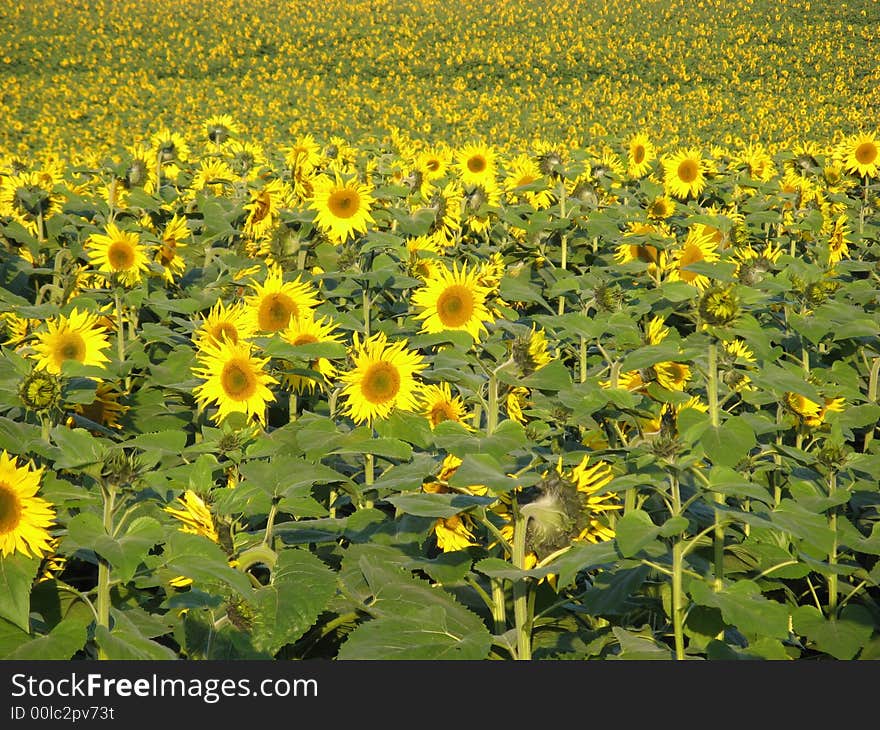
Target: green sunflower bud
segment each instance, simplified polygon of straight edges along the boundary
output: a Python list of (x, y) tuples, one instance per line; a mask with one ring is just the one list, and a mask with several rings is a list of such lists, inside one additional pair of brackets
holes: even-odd
[(61, 381), (59, 377), (42, 370), (34, 370), (21, 381), (19, 388), (19, 398), (27, 409), (40, 413), (47, 413), (60, 407), (61, 400)]
[(731, 324), (740, 316), (740, 304), (739, 299), (732, 287), (712, 286), (705, 291), (699, 302), (699, 312), (703, 321), (711, 325), (721, 326)]
[(521, 513), (527, 518), (526, 547), (542, 559), (548, 555), (568, 545), (582, 526), (583, 506), (575, 485), (556, 472), (550, 472), (537, 486), (540, 496), (521, 508)]

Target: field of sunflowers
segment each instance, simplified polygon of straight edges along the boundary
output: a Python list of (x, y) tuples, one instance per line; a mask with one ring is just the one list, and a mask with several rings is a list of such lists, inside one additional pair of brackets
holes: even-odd
[(38, 8), (16, 0), (1, 9), (0, 159), (0, 659), (880, 659), (880, 133), (876, 127), (880, 67), (867, 49), (879, 38), (872, 2), (634, 2), (529, 4), (523, 0), (453, 5), (431, 2), (94, 2), (50, 0)]

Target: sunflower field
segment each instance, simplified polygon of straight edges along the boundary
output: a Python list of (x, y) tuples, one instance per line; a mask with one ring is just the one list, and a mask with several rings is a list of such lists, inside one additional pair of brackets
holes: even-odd
[(875, 125), (880, 69), (867, 50), (878, 29), (873, 3), (652, 2), (463, 4), (370, 2), (63, 2), (12, 3), (3, 9), (0, 163), (0, 659), (768, 659), (880, 659), (880, 135)]

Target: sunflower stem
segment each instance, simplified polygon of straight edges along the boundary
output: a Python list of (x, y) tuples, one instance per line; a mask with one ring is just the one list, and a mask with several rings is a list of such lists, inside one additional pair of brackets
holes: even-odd
[(587, 339), (583, 336), (581, 336), (579, 346), (579, 383), (585, 383), (587, 378)]
[[(568, 237), (566, 232), (561, 233), (561, 255), (560, 268), (565, 272), (567, 268), (568, 248)], [(567, 199), (564, 181), (561, 181), (559, 187), (560, 215), (560, 219), (565, 219), (567, 214), (566, 207), (566, 199)], [(565, 295), (560, 295), (558, 302), (558, 316), (564, 314), (565, 300)]]
[[(675, 653), (676, 660), (685, 660), (683, 625), (685, 612), (684, 599), (682, 580), (683, 574), (684, 545), (679, 536), (673, 545), (672, 556), (672, 594), (671, 598), (672, 604), (672, 613)], [(679, 516), (682, 510), (678, 476), (670, 472), (670, 488), (673, 516)]]
[[(709, 342), (708, 354), (707, 392), (710, 421), (712, 428), (718, 430), (720, 425), (718, 398), (718, 344), (716, 338), (712, 337)], [(714, 551), (715, 591), (721, 591), (723, 587), (724, 528), (722, 524), (720, 511), (717, 507), (714, 511), (715, 525), (713, 543)], [(712, 494), (714, 502), (720, 506), (724, 503), (723, 495), (714, 491)]]
[[(828, 558), (828, 562), (831, 567), (828, 577), (828, 618), (834, 621), (837, 617), (838, 601), (838, 575), (835, 568), (838, 562), (837, 517), (837, 507), (833, 506), (829, 515), (829, 527), (833, 535), (832, 543)], [(828, 495), (833, 498), (837, 488), (836, 472), (832, 469), (828, 476)]]
[(123, 312), (119, 288), (117, 287), (114, 291), (115, 310), (117, 322), (117, 353), (120, 364), (124, 363), (125, 357), (125, 336)]
[(859, 220), (859, 233), (861, 236), (864, 232), (864, 226), (866, 211), (868, 204), (868, 177), (866, 174), (863, 178), (863, 198)]
[[(101, 626), (109, 631), (110, 602), (110, 565), (103, 557), (99, 556), (96, 600), (97, 618), (97, 626)], [(113, 516), (116, 494), (116, 486), (110, 483), (102, 483), (103, 509), (103, 526), (105, 534), (113, 536)], [(105, 660), (109, 658), (104, 648), (99, 646), (98, 659)]]
[(502, 579), (496, 578), (491, 578), (492, 600), (492, 611), (494, 630), (495, 636), (501, 636), (506, 630), (507, 626), (506, 607), (505, 603), (506, 599)]
[(263, 541), (263, 544), (271, 548), (272, 546), (272, 542), (275, 519), (278, 511), (278, 505), (277, 500), (273, 499), (268, 515)]
[[(365, 467), (364, 478), (365, 488), (364, 492), (374, 484), (374, 472), (375, 458), (372, 453), (364, 453)], [(369, 498), (365, 498), (363, 501), (363, 505), (365, 509), (369, 509), (373, 507), (373, 500)]]
[(494, 371), (489, 374), (488, 385), (488, 395), (486, 427), (487, 435), (491, 435), (496, 430), (498, 419), (498, 382), (497, 373)]
[[(877, 403), (878, 397), (878, 380), (880, 380), (880, 357), (875, 357), (870, 371), (868, 385), (868, 401), (871, 403)], [(867, 453), (869, 444), (873, 438), (874, 432), (876, 425), (867, 429), (864, 436), (863, 447), (863, 453)]]
[(371, 304), (369, 291), (365, 283), (364, 285), (362, 295), (364, 329), (365, 338), (369, 338), (371, 335), (371, 325), (370, 310)]
[[(531, 629), (528, 611), (528, 601), (529, 587), (528, 578), (523, 577), (513, 580), (513, 595), (517, 642), (517, 660), (531, 660)], [(524, 515), (517, 509), (514, 526), (513, 547), (512, 557), (514, 566), (521, 570), (525, 570), (525, 548), (528, 517)]]

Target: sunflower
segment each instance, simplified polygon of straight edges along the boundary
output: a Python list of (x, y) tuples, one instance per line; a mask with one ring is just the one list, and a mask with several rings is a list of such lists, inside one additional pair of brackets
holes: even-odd
[[(647, 271), (650, 276), (655, 277), (664, 272), (667, 267), (668, 254), (665, 250), (648, 243), (629, 243), (624, 240), (615, 250), (614, 259), (617, 263), (624, 264), (636, 261), (647, 263)], [(670, 241), (672, 237), (666, 227), (659, 224), (653, 224), (631, 223), (628, 230), (624, 233), (624, 239), (640, 236), (657, 236)]]
[(37, 361), (36, 367), (55, 375), (60, 374), (63, 363), (72, 360), (87, 366), (103, 367), (110, 359), (102, 352), (109, 347), (106, 330), (98, 325), (99, 316), (85, 311), (81, 312), (75, 307), (68, 316), (61, 315), (55, 320), (50, 320), (47, 324), (48, 331), (36, 333), (38, 344), (34, 345), (34, 357)]
[(15, 459), (4, 450), (0, 455), (0, 553), (4, 558), (17, 551), (28, 557), (40, 557), (52, 551), (51, 544), (52, 538), (48, 531), (53, 525), (55, 512), (52, 504), (36, 495), (44, 469), (33, 469), (30, 465), (18, 467)]
[(644, 340), (646, 345), (658, 345), (668, 336), (670, 329), (665, 326), (663, 317), (659, 316), (654, 316), (648, 323), (645, 328)]
[(232, 413), (238, 412), (257, 419), (261, 424), (265, 424), (267, 403), (276, 400), (268, 386), (278, 381), (263, 370), (269, 358), (261, 359), (253, 356), (250, 345), (244, 342), (236, 343), (225, 340), (219, 343), (205, 343), (197, 355), (199, 367), (193, 367), (193, 374), (206, 381), (194, 389), (194, 396), (201, 407), (214, 404), (220, 407), (213, 419), (218, 423)]
[(486, 183), (467, 187), (463, 196), (464, 205), (463, 214), (467, 225), (473, 233), (479, 235), (486, 234), (490, 229), (493, 219), (493, 214), (497, 212), (501, 205), (501, 190), (495, 182), (487, 181)]
[(457, 167), (461, 181), (466, 185), (496, 185), (496, 154), (492, 148), (488, 146), (475, 144), (469, 144), (460, 149), (455, 156)]
[(744, 166), (751, 178), (763, 182), (769, 182), (777, 173), (773, 160), (767, 150), (759, 143), (756, 144), (750, 144), (735, 158), (738, 163)]
[(452, 396), (450, 384), (443, 382), (438, 385), (426, 385), (421, 392), (422, 412), (428, 420), (432, 429), (444, 421), (453, 421), (459, 423), (469, 430), (471, 428), (465, 421), (467, 410), (460, 396)]
[(525, 424), (527, 419), (524, 413), (524, 409), (531, 405), (530, 398), (531, 393), (529, 389), (523, 386), (516, 386), (508, 391), (505, 402), (505, 406), (508, 417), (512, 420), (521, 424)]
[(845, 398), (824, 398), (821, 405), (802, 395), (788, 391), (785, 395), (785, 402), (789, 409), (797, 415), (801, 423), (810, 428), (818, 428), (823, 424), (828, 413), (833, 412), (842, 412), (845, 408)]
[(691, 378), (691, 369), (687, 364), (675, 362), (660, 362), (653, 366), (654, 377), (659, 385), (667, 390), (682, 391), (685, 387)]
[(301, 282), (299, 276), (292, 282), (283, 282), (283, 272), (280, 266), (270, 266), (264, 284), (252, 283), (255, 293), (247, 297), (245, 301), (250, 311), (254, 330), (267, 333), (277, 332), (287, 328), (292, 317), (300, 316), (318, 305), (319, 301), (310, 284)]
[(267, 165), (267, 159), (261, 146), (246, 141), (230, 140), (225, 148), (229, 165), (235, 174), (243, 180), (255, 180), (261, 169)]
[(486, 298), (491, 292), (490, 288), (479, 285), (477, 269), (469, 271), (464, 263), (459, 271), (457, 264), (453, 263), (452, 271), (445, 267), (438, 269), (437, 275), (426, 282), (425, 286), (413, 292), (412, 305), (421, 311), (415, 318), (424, 320), (421, 332), (437, 333), (449, 330), (466, 331), (477, 341), (481, 332), (487, 331), (484, 323), (494, 321), (493, 316), (486, 307)]
[(235, 176), (231, 168), (223, 159), (201, 159), (200, 164), (193, 177), (191, 184), (193, 191), (206, 191), (216, 196), (222, 196), (226, 187), (231, 186)]
[(191, 236), (187, 223), (187, 219), (175, 214), (165, 227), (161, 236), (161, 243), (157, 252), (156, 260), (163, 268), (163, 279), (170, 284), (186, 270), (186, 263), (177, 251), (186, 247), (185, 240)]
[(64, 200), (63, 196), (55, 192), (55, 186), (61, 181), (61, 177), (55, 177), (52, 171), (42, 175), (39, 171), (31, 171), (0, 177), (0, 215), (7, 215), (23, 226), (34, 236), (41, 237), (46, 232), (40, 228), (40, 220), (44, 224), (52, 216), (61, 212)]
[(361, 342), (355, 332), (352, 354), (354, 369), (340, 377), (345, 385), (341, 393), (347, 400), (345, 411), (357, 424), (366, 422), (371, 425), (374, 420), (387, 418), (394, 408), (410, 411), (417, 409), (419, 392), (421, 387), (415, 377), (416, 373), (427, 367), (421, 354), (407, 349), (407, 341), (403, 340), (389, 345), (386, 335), (380, 332)]
[(310, 133), (295, 139), (291, 146), (283, 148), (285, 155), (285, 164), (290, 170), (292, 175), (310, 175), (321, 163), (321, 148)]
[(315, 222), (334, 242), (343, 243), (350, 237), (354, 237), (357, 232), (365, 233), (369, 224), (375, 223), (370, 212), (370, 206), (374, 203), (370, 188), (354, 180), (343, 181), (337, 172), (334, 179), (324, 176), (319, 177), (313, 184), (313, 195), (309, 206), (317, 212)]
[(204, 123), (204, 129), (208, 140), (212, 145), (221, 146), (233, 136), (239, 134), (240, 130), (238, 125), (229, 114), (219, 114), (208, 118)]
[(74, 412), (91, 421), (109, 428), (121, 428), (119, 421), (120, 417), (128, 411), (129, 407), (120, 403), (121, 393), (117, 387), (109, 383), (102, 382), (97, 384), (94, 400), (87, 404), (78, 403), (70, 406)]
[(667, 194), (682, 200), (699, 195), (705, 187), (706, 181), (704, 171), (705, 165), (700, 151), (696, 149), (685, 149), (663, 160), (664, 176), (664, 184)]
[(243, 229), (245, 234), (252, 239), (260, 238), (268, 234), (277, 223), (280, 217), (280, 210), (291, 206), (291, 194), (287, 186), (281, 180), (275, 179), (265, 184), (262, 188), (251, 191), (251, 200), (243, 207), (248, 212)]
[[(514, 203), (523, 200), (538, 211), (551, 206), (554, 197), (548, 188), (537, 163), (527, 155), (522, 154), (514, 158), (508, 165), (508, 173), (504, 181), (503, 186), (509, 201)], [(518, 190), (525, 186), (530, 186), (530, 190)], [(540, 185), (539, 189), (534, 189), (536, 185)]]
[(880, 169), (880, 142), (875, 134), (869, 133), (860, 133), (850, 137), (841, 145), (841, 156), (846, 170), (867, 178), (873, 178), (878, 176), (878, 169)]
[(449, 183), (442, 190), (436, 189), (427, 200), (428, 208), (434, 211), (435, 218), (429, 233), (442, 235), (447, 245), (454, 243), (461, 230), (464, 201), (463, 190), (455, 183)]
[(648, 205), (646, 213), (649, 220), (656, 221), (660, 221), (665, 220), (672, 216), (675, 212), (675, 203), (671, 198), (666, 195), (662, 195), (654, 198)]
[(643, 133), (639, 133), (631, 137), (627, 145), (628, 156), (627, 159), (629, 175), (634, 178), (640, 178), (645, 176), (651, 169), (651, 164), (655, 157), (655, 150), (654, 146), (650, 141), (647, 135)]
[(207, 505), (194, 491), (187, 489), (182, 496), (177, 498), (177, 506), (168, 505), (163, 508), (165, 512), (171, 515), (181, 522), (180, 531), (191, 534), (201, 535), (219, 544), (219, 536), (211, 513)]
[[(326, 317), (316, 317), (311, 310), (305, 310), (300, 316), (291, 317), (288, 327), (280, 333), (282, 339), (293, 346), (316, 343), (337, 343), (341, 341), (341, 336), (335, 332), (336, 325)], [(284, 382), (296, 392), (312, 392), (317, 382), (325, 382), (336, 376), (337, 369), (328, 358), (319, 357), (309, 362), (308, 368), (319, 374), (320, 379), (293, 373), (284, 374)]]
[(186, 162), (190, 154), (190, 150), (186, 142), (182, 136), (176, 132), (172, 132), (167, 128), (164, 127), (151, 137), (152, 153), (154, 160), (158, 159), (161, 164), (176, 162)]
[(145, 247), (141, 244), (138, 232), (121, 231), (113, 222), (107, 224), (106, 234), (92, 234), (87, 240), (84, 247), (92, 265), (98, 267), (98, 271), (117, 278), (123, 286), (133, 286), (141, 281), (142, 273), (148, 270), (148, 260)]
[(574, 540), (596, 543), (613, 539), (615, 535), (614, 529), (602, 517), (606, 513), (622, 509), (618, 494), (614, 492), (602, 492), (612, 480), (613, 476), (610, 465), (603, 461), (598, 461), (595, 465), (589, 466), (589, 456), (585, 456), (580, 463), (567, 474), (562, 474), (561, 463), (557, 465), (557, 471), (574, 484), (578, 492), (585, 497), (584, 510), (587, 515), (587, 523)]
[(473, 530), (475, 525), (470, 517), (465, 512), (448, 518), (440, 518), (436, 521), (433, 529), (436, 539), (438, 548), (444, 552), (452, 552), (465, 549), (478, 544), (474, 539)]
[(528, 376), (549, 363), (554, 359), (549, 350), (546, 334), (543, 329), (537, 330), (533, 323), (531, 330), (513, 340), (510, 353), (514, 362), (518, 367), (523, 376)]
[(220, 344), (224, 339), (236, 344), (247, 340), (254, 336), (253, 320), (246, 306), (240, 302), (227, 307), (222, 301), (218, 300), (211, 308), (194, 333), (194, 339), (197, 346), (202, 349), (209, 343)]
[(849, 245), (851, 241), (849, 236), (852, 232), (848, 225), (848, 219), (846, 214), (844, 213), (835, 220), (831, 227), (828, 243), (828, 264), (832, 267), (849, 255)]
[(419, 154), (416, 160), (416, 169), (421, 172), (426, 181), (432, 182), (445, 176), (448, 170), (451, 160), (451, 156), (448, 150), (444, 149), (433, 149), (426, 150)]
[(686, 269), (691, 265), (703, 261), (710, 263), (718, 261), (717, 244), (711, 229), (703, 227), (694, 226), (689, 231), (686, 239), (681, 247), (677, 248), (673, 254), (674, 264), (671, 273), (672, 280), (680, 280), (690, 284), (701, 290), (705, 289), (710, 283), (708, 276)]

